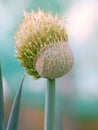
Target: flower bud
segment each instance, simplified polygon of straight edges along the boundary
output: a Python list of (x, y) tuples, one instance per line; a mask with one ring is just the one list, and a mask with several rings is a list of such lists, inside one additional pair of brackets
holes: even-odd
[(15, 37), (16, 43), (15, 48), (16, 46), (16, 56), (22, 66), (24, 67), (28, 74), (32, 75), (35, 79), (37, 79), (41, 77), (52, 79), (60, 77), (66, 74), (71, 68), (73, 64), (73, 56), (70, 48), (68, 44), (68, 39), (66, 31), (64, 26), (63, 25), (63, 18), (56, 15), (54, 16), (50, 13), (44, 13), (44, 12), (40, 10), (37, 12), (25, 13), (24, 16), (23, 22), (20, 24), (19, 29), (16, 34)]
[(64, 42), (60, 42), (55, 44), (50, 44), (48, 45), (39, 52), (36, 57), (34, 61), (35, 70), (38, 72), (41, 77), (52, 79), (60, 77), (66, 74), (71, 68), (73, 64), (73, 56), (70, 48), (69, 47), (68, 43)]

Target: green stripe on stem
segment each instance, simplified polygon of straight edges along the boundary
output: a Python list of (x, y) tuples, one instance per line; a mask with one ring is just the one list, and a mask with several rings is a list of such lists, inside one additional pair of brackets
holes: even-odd
[(45, 111), (44, 115), (45, 113), (44, 122), (44, 130), (54, 130), (54, 126), (55, 122), (54, 123), (55, 115), (55, 79), (51, 80), (52, 79), (47, 79), (47, 87), (46, 91), (45, 104)]

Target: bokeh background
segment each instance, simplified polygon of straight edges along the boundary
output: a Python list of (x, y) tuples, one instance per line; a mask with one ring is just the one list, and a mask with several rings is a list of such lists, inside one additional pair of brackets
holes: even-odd
[[(50, 1), (42, 0), (0, 0), (0, 60), (2, 65), (3, 81), (4, 90), (5, 106), (5, 124), (7, 124), (8, 117), (13, 99), (18, 89), (19, 84), (23, 75), (25, 71), (19, 64), (15, 57), (15, 51), (14, 47), (15, 43), (14, 39), (14, 35), (17, 29), (18, 25), (21, 21), (23, 16), (23, 10), (30, 12), (32, 9), (36, 11), (39, 7), (45, 11), (49, 11), (53, 12), (53, 14), (57, 13), (64, 16), (66, 18), (65, 25), (67, 29), (69, 39), (69, 43), (74, 55), (74, 65), (71, 71), (66, 75), (56, 80), (56, 110), (55, 129), (58, 130), (98, 130), (98, 82), (97, 84), (98, 78), (98, 0), (48, 0)], [(22, 95), (20, 115), (19, 124), (19, 130), (43, 130), (44, 122), (44, 104), (45, 92), (46, 80), (44, 79), (34, 80), (29, 76), (27, 74), (24, 84)]]

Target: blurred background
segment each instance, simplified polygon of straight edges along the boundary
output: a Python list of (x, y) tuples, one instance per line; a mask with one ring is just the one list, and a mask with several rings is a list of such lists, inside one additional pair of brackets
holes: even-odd
[[(24, 73), (24, 70), (19, 64), (15, 57), (15, 51), (14, 47), (15, 43), (14, 39), (14, 35), (17, 29), (18, 24), (21, 22), (23, 15), (23, 10), (30, 12), (32, 9), (36, 11), (39, 7), (45, 11), (52, 11), (53, 14), (58, 13), (59, 15), (63, 15), (66, 19), (66, 23), (65, 23), (67, 30), (69, 38), (69, 43), (74, 55), (74, 65), (72, 69), (68, 74), (63, 77), (56, 80), (56, 113), (55, 126), (55, 130), (98, 130), (98, 82), (97, 84), (98, 78), (98, 0), (48, 0), (50, 1), (42, 0), (0, 0), (0, 60), (2, 65), (3, 81), (4, 90), (5, 108), (5, 125), (7, 122), (12, 102), (15, 95), (18, 89), (19, 84)], [(19, 130), (43, 130), (44, 122), (44, 105), (45, 91), (45, 87), (47, 83), (45, 79), (34, 80), (29, 76), (27, 74), (24, 84), (22, 95), (20, 115), (19, 124)]]

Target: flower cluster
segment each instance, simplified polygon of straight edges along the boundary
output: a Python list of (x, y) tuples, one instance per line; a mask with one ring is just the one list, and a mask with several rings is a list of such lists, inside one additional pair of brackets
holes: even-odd
[[(23, 21), (22, 22), (19, 26), (18, 30), (16, 33), (15, 38), (16, 42), (15, 46), (16, 48), (16, 56), (20, 62), (21, 65), (26, 69), (27, 73), (31, 75), (36, 79), (40, 78), (41, 77), (49, 78), (51, 79), (59, 77), (65, 74), (66, 71), (63, 70), (69, 67), (66, 64), (66, 62), (67, 64), (69, 59), (71, 65), (69, 65), (70, 67), (68, 68), (72, 68), (71, 67), (73, 63), (73, 59), (70, 49), (68, 50), (69, 47), (67, 42), (68, 40), (66, 31), (63, 25), (64, 20), (63, 19), (63, 18), (58, 16), (58, 15), (53, 16), (50, 12), (45, 13), (44, 11), (39, 10), (36, 12), (32, 11), (31, 13), (24, 13)], [(64, 72), (59, 72), (59, 68), (61, 68)], [(52, 73), (56, 73), (54, 72), (58, 73), (56, 75), (52, 76)], [(50, 60), (49, 65), (47, 64), (48, 60)], [(61, 54), (61, 57), (59, 53), (63, 53), (64, 55)], [(61, 62), (62, 60), (63, 58), (65, 61)], [(57, 69), (55, 66), (55, 65), (58, 65)], [(50, 73), (47, 75), (48, 70)], [(54, 55), (53, 52), (55, 52), (55, 56), (53, 56)], [(67, 51), (70, 54), (66, 54)], [(67, 57), (67, 59), (66, 58), (67, 55), (71, 55)], [(52, 57), (52, 62), (51, 59), (51, 55)], [(67, 69), (68, 72), (70, 69)], [(67, 45), (67, 49), (66, 51), (66, 47)], [(53, 68), (52, 66), (53, 63)], [(65, 41), (65, 45), (64, 43)], [(65, 47), (65, 51), (64, 49)], [(45, 54), (44, 52), (45, 50)], [(49, 52), (49, 56), (48, 54)], [(63, 62), (63, 66), (62, 64)]]

